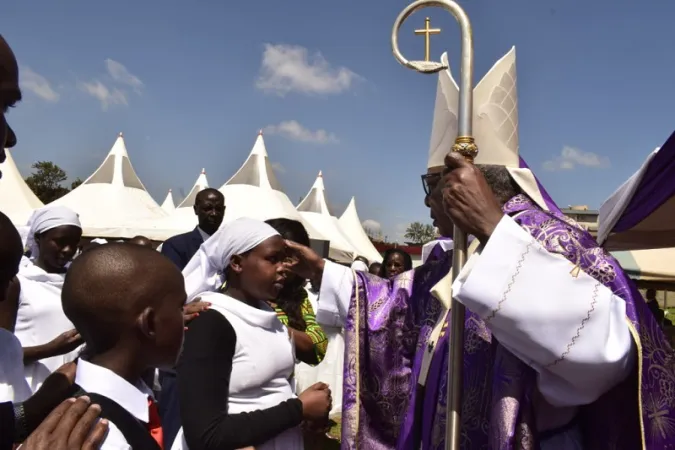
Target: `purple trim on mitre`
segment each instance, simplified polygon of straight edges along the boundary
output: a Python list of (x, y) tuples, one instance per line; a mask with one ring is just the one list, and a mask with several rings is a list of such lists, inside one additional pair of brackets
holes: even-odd
[(630, 229), (637, 225), (653, 213), (667, 201), (675, 195), (675, 131), (653, 157), (631, 199), (613, 228), (611, 232), (622, 232)]
[(535, 179), (537, 186), (544, 201), (547, 207), (550, 211), (554, 211), (558, 212), (560, 211), (558, 207), (547, 192), (543, 186), (540, 182), (538, 178), (530, 168), (523, 158), (519, 156), (519, 168), (524, 169), (529, 169)]

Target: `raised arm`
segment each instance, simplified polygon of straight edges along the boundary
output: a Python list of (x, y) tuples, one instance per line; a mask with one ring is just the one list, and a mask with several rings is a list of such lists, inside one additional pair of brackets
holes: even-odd
[(498, 341), (516, 356), (538, 372), (539, 389), (549, 403), (555, 406), (573, 406), (591, 403), (627, 377), (633, 367), (636, 355), (635, 346), (627, 323), (625, 302), (604, 285), (573, 265), (563, 256), (549, 252), (534, 238), (511, 218), (505, 215), (492, 233), (479, 257), (472, 258), (458, 280), (453, 284), (453, 292), (456, 298), (484, 320)]

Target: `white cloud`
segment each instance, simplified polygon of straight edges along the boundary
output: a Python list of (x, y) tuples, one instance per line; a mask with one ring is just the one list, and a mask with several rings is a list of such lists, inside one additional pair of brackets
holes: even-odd
[(97, 99), (101, 104), (101, 106), (104, 111), (113, 105), (128, 105), (128, 100), (125, 92), (116, 88), (110, 88), (97, 79), (90, 82), (79, 82), (78, 87), (81, 91)]
[(138, 92), (143, 88), (143, 82), (138, 77), (134, 75), (122, 64), (109, 58), (105, 60), (107, 72), (114, 81), (120, 84), (128, 85)]
[(320, 144), (329, 144), (339, 142), (335, 134), (322, 129), (320, 129), (313, 131), (306, 128), (298, 122), (294, 120), (284, 121), (276, 125), (270, 125), (265, 127), (264, 131), (270, 134), (277, 134), (296, 141)]
[(337, 94), (349, 89), (359, 77), (356, 73), (345, 67), (332, 67), (319, 51), (310, 57), (306, 48), (298, 46), (279, 44), (265, 44), (260, 72), (255, 86), (261, 90), (282, 96), (290, 92), (298, 92), (306, 94)]
[(21, 67), (20, 72), (20, 85), (23, 90), (29, 91), (45, 101), (52, 102), (57, 102), (61, 96), (52, 87), (48, 80), (44, 77), (28, 67)]
[(286, 173), (286, 170), (281, 163), (277, 162), (275, 162), (271, 164), (273, 170), (277, 173)]
[(382, 233), (382, 227), (380, 223), (372, 219), (367, 219), (362, 222), (362, 226), (367, 232), (372, 233), (376, 235)]
[(571, 170), (578, 167), (599, 168), (608, 167), (610, 164), (609, 159), (592, 152), (585, 152), (577, 148), (565, 145), (561, 151), (561, 154), (550, 160), (544, 162), (543, 167), (544, 169), (549, 171), (566, 170)]

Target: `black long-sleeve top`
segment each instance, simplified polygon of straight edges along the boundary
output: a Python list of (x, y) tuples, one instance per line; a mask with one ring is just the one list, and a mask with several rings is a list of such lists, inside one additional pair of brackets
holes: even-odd
[(236, 344), (236, 333), (228, 320), (217, 311), (210, 310), (202, 313), (191, 322), (185, 336), (184, 348), (177, 367), (181, 419), (185, 438), (189, 447), (194, 450), (215, 450), (236, 449), (263, 444), (285, 431), (299, 425), (303, 420), (302, 402), (296, 398), (285, 401), (271, 408), (244, 413), (228, 414), (228, 396), (233, 360)]
[(13, 448), (15, 437), (15, 419), (14, 408), (12, 402), (6, 402), (4, 403), (0, 403), (0, 450), (10, 450)]

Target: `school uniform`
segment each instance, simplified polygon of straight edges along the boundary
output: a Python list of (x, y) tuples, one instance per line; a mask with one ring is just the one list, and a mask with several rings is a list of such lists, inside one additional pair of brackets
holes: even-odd
[[(90, 396), (93, 402), (100, 404), (102, 408), (101, 417), (109, 419), (109, 430), (100, 448), (104, 450), (141, 450), (163, 448), (156, 440), (162, 441), (157, 408), (151, 391), (141, 379), (134, 385), (113, 372), (105, 368), (80, 359), (77, 364), (75, 380), (76, 389), (81, 388), (80, 395), (85, 394)], [(150, 439), (148, 445), (133, 445), (129, 441), (129, 433), (122, 432), (122, 428), (128, 429), (116, 423), (111, 409), (97, 398), (98, 395), (113, 402), (127, 413), (128, 419), (134, 419), (138, 427), (134, 431), (145, 432)]]
[(202, 293), (202, 300), (211, 302), (211, 307), (192, 322), (186, 335), (184, 348), (177, 368), (182, 428), (173, 444), (172, 450), (188, 450), (189, 444), (202, 449), (240, 448), (252, 446), (259, 450), (303, 450), (303, 438), (299, 426), (303, 418), (302, 402), (296, 397), (291, 383), (295, 360), (292, 340), (272, 309), (262, 301), (257, 309), (221, 293)]

